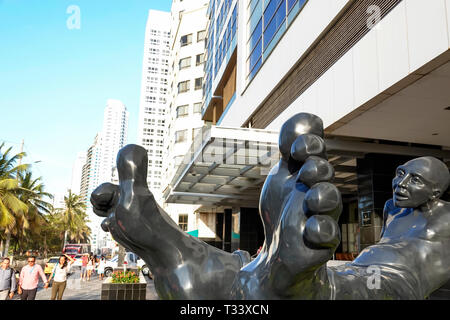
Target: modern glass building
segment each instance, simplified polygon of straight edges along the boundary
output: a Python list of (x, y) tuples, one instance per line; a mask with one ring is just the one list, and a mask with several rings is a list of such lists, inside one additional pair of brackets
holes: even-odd
[[(209, 111), (211, 120), (224, 110), (233, 98), (235, 91), (235, 70), (236, 58), (235, 53), (237, 45), (237, 19), (239, 8), (239, 1), (234, 0), (212, 0), (208, 8), (208, 15), (209, 19), (207, 31), (205, 74), (203, 90), (204, 100), (202, 111), (203, 115), (210, 105), (214, 107)], [(221, 101), (217, 102), (218, 96)], [(217, 122), (218, 118), (212, 122)]]
[(156, 199), (160, 200), (161, 189), (163, 186), (163, 167), (164, 141), (167, 131), (168, 126), (167, 121), (167, 115), (169, 111), (170, 63), (170, 13), (156, 10), (149, 10), (146, 27), (143, 59), (142, 68), (141, 91), (140, 98), (138, 132), (138, 143), (147, 149), (148, 153), (148, 173), (147, 180), (149, 187), (155, 195)]

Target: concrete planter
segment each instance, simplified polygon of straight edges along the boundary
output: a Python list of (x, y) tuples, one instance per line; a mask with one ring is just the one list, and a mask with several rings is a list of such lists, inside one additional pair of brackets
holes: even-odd
[(139, 273), (140, 282), (138, 283), (125, 284), (119, 283), (111, 283), (112, 278), (110, 277), (104, 280), (102, 284), (101, 295), (101, 300), (146, 300), (146, 293), (147, 283), (143, 275)]

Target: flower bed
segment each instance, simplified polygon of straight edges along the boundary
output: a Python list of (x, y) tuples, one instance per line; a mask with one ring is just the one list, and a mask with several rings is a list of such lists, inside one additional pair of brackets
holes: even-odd
[(116, 270), (118, 271), (113, 272), (112, 276), (105, 279), (103, 283), (102, 283), (101, 300), (146, 300), (146, 290), (147, 284), (144, 277), (136, 271), (130, 270), (126, 272)]
[(133, 271), (128, 271), (125, 273), (122, 271), (114, 271), (111, 277), (111, 283), (139, 283), (140, 281), (139, 276)]

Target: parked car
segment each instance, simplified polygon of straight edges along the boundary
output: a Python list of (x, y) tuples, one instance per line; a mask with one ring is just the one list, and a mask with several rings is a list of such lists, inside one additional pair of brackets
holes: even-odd
[(82, 255), (77, 255), (74, 257), (75, 261), (72, 266), (73, 267), (81, 267), (82, 265)]
[(49, 258), (45, 265), (44, 272), (47, 277), (52, 273), (54, 267), (59, 261), (59, 256), (54, 256)]
[[(124, 265), (126, 265), (129, 267), (139, 267), (144, 275), (148, 276), (152, 279), (152, 275), (149, 268), (147, 266), (145, 262), (135, 254), (131, 252), (127, 252), (125, 255), (124, 260)], [(123, 264), (122, 266), (118, 266), (118, 255), (116, 255), (111, 259), (107, 261), (106, 260), (105, 271), (105, 276), (107, 277), (111, 276), (112, 273), (114, 269), (119, 268), (123, 268)]]

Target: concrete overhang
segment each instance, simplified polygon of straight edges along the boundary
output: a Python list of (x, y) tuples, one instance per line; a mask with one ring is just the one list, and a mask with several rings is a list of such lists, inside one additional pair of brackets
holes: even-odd
[(238, 206), (258, 206), (260, 188), (272, 166), (279, 161), (278, 142), (278, 132), (243, 128), (231, 128), (211, 126), (205, 127), (195, 138), (193, 143), (178, 168), (171, 182), (164, 192), (166, 202), (173, 203)]
[[(260, 193), (263, 184), (270, 170), (279, 160), (278, 138), (279, 132), (260, 129), (222, 127), (211, 126), (205, 128), (198, 134), (175, 174), (172, 180), (164, 192), (164, 200), (169, 203), (190, 204), (202, 205), (206, 207), (258, 207)], [(369, 153), (374, 153), (411, 156), (418, 157), (428, 155), (443, 159), (450, 159), (450, 150), (402, 145), (386, 141), (381, 142), (368, 140), (346, 140), (342, 138), (326, 138), (325, 142), (329, 161), (335, 169), (335, 177), (332, 182), (338, 187), (342, 194), (356, 195), (358, 182), (356, 167), (356, 161)]]

